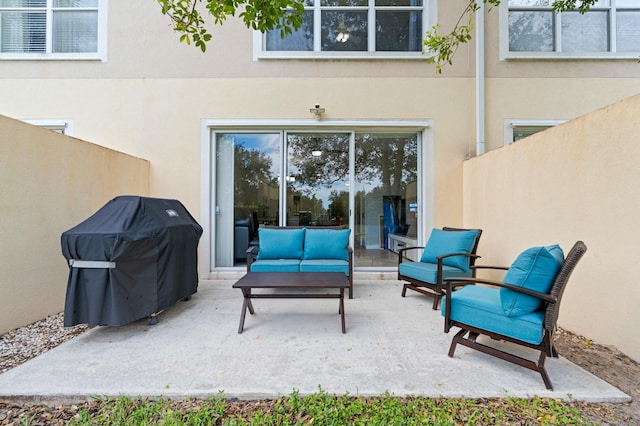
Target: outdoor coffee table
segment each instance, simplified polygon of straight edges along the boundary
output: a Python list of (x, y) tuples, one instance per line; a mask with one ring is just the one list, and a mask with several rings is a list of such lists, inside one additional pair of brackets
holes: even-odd
[[(342, 332), (346, 333), (344, 302), (344, 291), (349, 288), (349, 282), (347, 276), (341, 272), (249, 272), (235, 283), (232, 288), (241, 288), (244, 298), (238, 333), (242, 333), (244, 326), (246, 313), (248, 309), (251, 315), (255, 313), (250, 299), (271, 299), (280, 298), (284, 299), (301, 298), (316, 298), (321, 299), (334, 298), (339, 299), (339, 312), (341, 316)], [(275, 292), (254, 294), (252, 289), (275, 289)], [(318, 293), (314, 291), (323, 289), (336, 289), (340, 292), (330, 293)]]

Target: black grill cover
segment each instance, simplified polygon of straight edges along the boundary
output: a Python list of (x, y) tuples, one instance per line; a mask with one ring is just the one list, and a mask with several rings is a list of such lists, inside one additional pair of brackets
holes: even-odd
[(134, 196), (121, 196), (113, 199), (86, 220), (61, 235), (62, 252), (70, 265), (70, 269), (65, 302), (64, 327), (80, 324), (117, 326), (126, 324), (158, 312), (195, 293), (198, 285), (197, 262), (197, 246), (203, 230), (182, 204), (176, 200), (149, 198)]

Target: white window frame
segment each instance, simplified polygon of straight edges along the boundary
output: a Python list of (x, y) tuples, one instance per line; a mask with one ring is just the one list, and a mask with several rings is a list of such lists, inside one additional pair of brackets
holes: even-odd
[(555, 126), (566, 122), (568, 120), (526, 120), (504, 119), (504, 145), (508, 145), (514, 142), (513, 140), (514, 134), (514, 129), (518, 127), (540, 127), (541, 132), (547, 128)]
[[(502, 1), (499, 7), (500, 38), (500, 60), (506, 60), (529, 59), (558, 59), (562, 60), (569, 59), (608, 59), (631, 60), (637, 61), (640, 55), (640, 49), (636, 52), (615, 52), (616, 24), (616, 13), (613, 12), (616, 8), (616, 0), (610, 0), (612, 5), (605, 7), (600, 7), (592, 8), (592, 10), (608, 10), (613, 11), (609, 15), (610, 46), (613, 46), (612, 51), (602, 52), (564, 52), (560, 51), (546, 52), (517, 52), (509, 51), (509, 10), (508, 1)], [(561, 25), (561, 14), (556, 14), (554, 25), (559, 29)], [(561, 47), (561, 42), (558, 35), (554, 41), (554, 45), (557, 49)]]
[(55, 53), (51, 53), (52, 37), (52, 0), (47, 0), (47, 52), (43, 53), (33, 52), (27, 52), (23, 53), (17, 52), (0, 52), (0, 61), (5, 60), (82, 60), (103, 61), (107, 61), (107, 22), (108, 0), (98, 0), (98, 24), (97, 33), (98, 39), (96, 52), (87, 52), (77, 53), (73, 52)]
[[(434, 227), (435, 189), (435, 177), (433, 121), (429, 119), (419, 120), (324, 120), (319, 122), (314, 120), (233, 120), (203, 119), (201, 123), (200, 204), (200, 221), (203, 231), (199, 246), (201, 258), (201, 276), (211, 279), (225, 278), (243, 271), (243, 267), (215, 267), (215, 228), (213, 224), (215, 210), (212, 190), (215, 188), (215, 154), (212, 146), (216, 133), (241, 132), (249, 132), (253, 131), (266, 132), (281, 129), (289, 131), (309, 131), (320, 132), (327, 131), (348, 133), (352, 131), (404, 131), (419, 132), (421, 139), (418, 158), (422, 179), (418, 181), (417, 189), (421, 203), (418, 207), (418, 244), (426, 240), (426, 232)], [(363, 272), (370, 268), (356, 267), (356, 272)], [(379, 267), (375, 271), (384, 271), (385, 267)], [(285, 173), (285, 166), (283, 162), (281, 172)], [(350, 180), (355, 179), (350, 174)], [(353, 171), (353, 164), (349, 165)], [(349, 201), (353, 205), (353, 198)], [(350, 213), (350, 227), (352, 218)], [(354, 147), (350, 146), (352, 152)]]
[[(425, 51), (406, 52), (382, 51), (373, 51), (371, 47), (373, 43), (369, 42), (369, 51), (319, 51), (320, 42), (316, 36), (314, 51), (266, 51), (266, 36), (258, 31), (254, 31), (253, 38), (253, 60), (280, 59), (325, 59), (329, 60), (340, 59), (376, 59), (391, 59), (426, 60), (432, 55)], [(424, 4), (421, 8), (423, 12), (422, 26), (423, 38), (426, 33), (437, 21), (437, 0), (423, 0)], [(319, 6), (314, 9), (315, 16), (314, 23), (317, 28), (314, 30), (316, 34), (320, 32), (320, 8)], [(369, 6), (365, 7), (369, 9), (369, 15), (376, 13), (375, 0), (369, 0)], [(369, 29), (368, 40), (375, 38), (375, 26), (370, 25)], [(412, 7), (398, 7), (402, 10), (408, 10)], [(336, 11), (342, 8), (336, 7)], [(375, 23), (375, 18), (369, 18), (373, 20)], [(321, 0), (316, 0), (317, 4)]]
[(30, 124), (48, 129), (69, 136), (74, 136), (74, 124), (73, 120), (65, 119), (24, 119), (23, 122)]

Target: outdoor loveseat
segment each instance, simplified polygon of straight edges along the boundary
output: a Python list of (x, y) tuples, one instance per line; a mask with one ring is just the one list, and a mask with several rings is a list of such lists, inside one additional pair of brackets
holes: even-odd
[(251, 247), (247, 250), (247, 272), (343, 272), (349, 278), (349, 298), (353, 298), (353, 250), (349, 245), (350, 229), (344, 229), (336, 227), (315, 228), (295, 227), (262, 227), (258, 229), (259, 239), (259, 246)]

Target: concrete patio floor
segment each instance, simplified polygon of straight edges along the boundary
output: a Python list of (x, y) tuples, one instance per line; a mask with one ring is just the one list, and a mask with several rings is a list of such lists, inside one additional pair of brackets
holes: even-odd
[(227, 398), (254, 399), (280, 397), (296, 390), (303, 395), (323, 390), (330, 394), (416, 396), (439, 397), (547, 397), (596, 402), (622, 402), (631, 400), (626, 394), (563, 358), (547, 360), (547, 366), (555, 391), (548, 391), (537, 373), (459, 346), (453, 359), (446, 356), (453, 333), (444, 334), (441, 313), (431, 309), (432, 299), (412, 292), (405, 298), (400, 297), (401, 284), (396, 280), (354, 281), (354, 299), (345, 300), (347, 334), (341, 334), (337, 300), (301, 299), (282, 300), (264, 299), (254, 301), (256, 315), (247, 315), (244, 332), (237, 334), (242, 302), (241, 291), (232, 289), (233, 280), (201, 281), (198, 292), (190, 301), (180, 303), (158, 315), (159, 323), (150, 327), (146, 319), (121, 327), (97, 327), (19, 366), (0, 375), (0, 400), (20, 399), (48, 403), (68, 403), (84, 401), (94, 396), (162, 396), (172, 398), (196, 397), (203, 398), (223, 392)]

